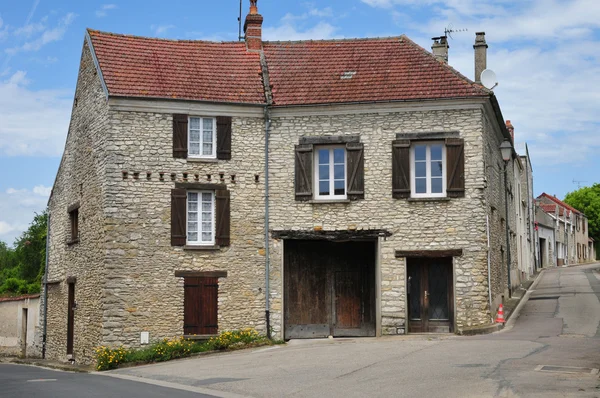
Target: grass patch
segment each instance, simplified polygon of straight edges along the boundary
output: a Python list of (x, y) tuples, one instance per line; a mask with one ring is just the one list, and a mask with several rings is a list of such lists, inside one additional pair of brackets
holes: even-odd
[(242, 329), (244, 330), (224, 331), (218, 336), (202, 342), (186, 339), (182, 337), (170, 339), (165, 338), (144, 348), (136, 349), (128, 349), (124, 347), (112, 348), (101, 346), (96, 349), (96, 369), (100, 371), (114, 369), (126, 363), (147, 363), (160, 362), (187, 357), (197, 353), (212, 351), (240, 349), (264, 345), (281, 344), (280, 342), (274, 342), (259, 334), (253, 329)]

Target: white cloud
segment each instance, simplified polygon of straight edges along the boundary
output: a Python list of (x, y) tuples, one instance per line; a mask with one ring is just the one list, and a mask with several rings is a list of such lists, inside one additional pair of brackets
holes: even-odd
[(68, 28), (77, 16), (73, 13), (69, 13), (62, 17), (55, 28), (48, 29), (46, 28), (41, 31), (41, 35), (37, 38), (33, 40), (25, 42), (23, 45), (6, 49), (5, 52), (11, 55), (21, 52), (38, 51), (45, 45), (53, 42), (61, 40), (64, 36)]
[(277, 41), (298, 40), (325, 39), (330, 39), (336, 37), (335, 33), (338, 29), (329, 23), (321, 22), (316, 25), (305, 30), (301, 30), (289, 23), (285, 23), (277, 27), (269, 27), (263, 28), (263, 36), (265, 40)]
[(72, 101), (72, 92), (68, 90), (34, 90), (27, 87), (28, 80), (24, 71), (17, 71), (5, 81), (0, 81), (0, 133), (0, 156), (60, 156), (63, 146), (68, 127)]
[(175, 26), (170, 24), (166, 24), (164, 25), (151, 25), (151, 28), (156, 36), (160, 36), (164, 34), (169, 30), (173, 28), (175, 28)]
[(26, 230), (36, 212), (40, 213), (45, 209), (51, 188), (39, 185), (31, 189), (20, 189), (10, 188), (5, 192), (0, 192), (0, 241), (4, 241), (10, 245), (22, 232)]
[(108, 15), (108, 11), (111, 10), (116, 9), (117, 7), (117, 5), (113, 4), (103, 4), (101, 8), (95, 11), (96, 16), (100, 18)]

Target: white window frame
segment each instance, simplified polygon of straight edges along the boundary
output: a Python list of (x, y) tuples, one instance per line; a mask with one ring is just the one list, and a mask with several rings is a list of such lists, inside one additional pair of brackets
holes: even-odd
[[(447, 181), (446, 168), (447, 170), (446, 159), (446, 149), (445, 142), (441, 141), (419, 141), (411, 143), (410, 153), (411, 191), (411, 197), (416, 198), (429, 198), (446, 197)], [(431, 193), (431, 145), (442, 145), (442, 193)], [(416, 145), (426, 145), (426, 193), (416, 193), (416, 177), (415, 150)]]
[[(195, 158), (216, 159), (217, 133), (216, 135), (217, 125), (216, 117), (190, 116), (188, 118), (188, 130), (187, 134), (188, 142), (188, 158)], [(205, 119), (211, 119), (213, 128), (212, 135), (212, 153), (209, 155), (204, 155), (203, 152), (204, 137), (203, 134), (204, 130), (203, 127), (203, 123)], [(199, 119), (200, 123), (200, 139), (199, 143), (200, 149), (199, 154), (192, 154), (190, 149), (192, 141), (191, 140), (191, 133), (192, 119)]]
[[(209, 190), (188, 190), (186, 196), (186, 245), (191, 246), (215, 246), (216, 222), (216, 196), (215, 191)], [(212, 200), (212, 234), (211, 232), (212, 239), (209, 241), (202, 241), (202, 231), (201, 227), (202, 221), (202, 193), (210, 193)], [(198, 226), (197, 230), (191, 232), (198, 232), (198, 241), (189, 241), (189, 235), (190, 231), (189, 226), (189, 193), (198, 193), (198, 217), (196, 222)]]
[[(348, 163), (346, 145), (331, 145), (329, 146), (315, 146), (313, 161), (313, 178), (314, 200), (343, 200), (347, 199), (347, 173)], [(334, 184), (335, 180), (334, 175), (334, 159), (333, 150), (336, 149), (344, 149), (344, 195), (334, 195)], [(329, 173), (330, 177), (329, 181), (330, 195), (320, 195), (319, 191), (319, 150), (329, 150)]]

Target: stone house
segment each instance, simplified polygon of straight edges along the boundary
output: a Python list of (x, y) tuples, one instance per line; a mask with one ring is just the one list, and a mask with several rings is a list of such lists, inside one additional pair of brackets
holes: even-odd
[(557, 214), (552, 215), (542, 209), (542, 205), (535, 203), (535, 236), (537, 241), (536, 260), (539, 268), (553, 267), (557, 266), (557, 249), (558, 245), (556, 241), (556, 235), (557, 231), (556, 226)]
[[(244, 26), (245, 42), (178, 41), (136, 37), (88, 30), (85, 36), (73, 109), (65, 150), (50, 199), (50, 246), (48, 272), (47, 354), (49, 358), (91, 361), (95, 345), (139, 346), (155, 339), (180, 335), (203, 338), (222, 330), (251, 327), (280, 339), (332, 336), (373, 336), (419, 332), (458, 332), (490, 324), (509, 287), (507, 268), (517, 269), (516, 245), (507, 252), (506, 221), (514, 225), (515, 211), (506, 212), (504, 181), (518, 159), (515, 151), (506, 165), (498, 147), (510, 139), (495, 94), (447, 65), (447, 52), (436, 57), (405, 37), (267, 43), (261, 36), (262, 18), (253, 0)], [(485, 34), (476, 34), (476, 77), (485, 67)]]

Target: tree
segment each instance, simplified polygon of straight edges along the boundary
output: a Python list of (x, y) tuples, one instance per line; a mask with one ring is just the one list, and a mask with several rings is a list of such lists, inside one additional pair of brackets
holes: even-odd
[(598, 249), (600, 245), (600, 183), (595, 183), (590, 187), (584, 187), (569, 193), (565, 197), (564, 202), (584, 213), (588, 219), (589, 236), (593, 238), (596, 244), (596, 248)]

